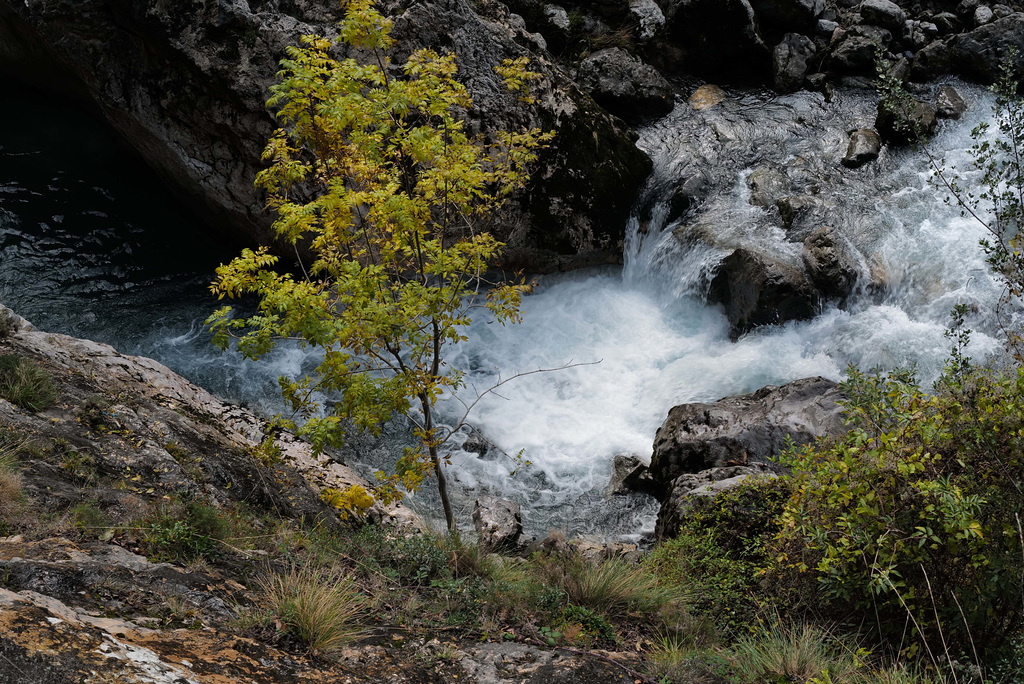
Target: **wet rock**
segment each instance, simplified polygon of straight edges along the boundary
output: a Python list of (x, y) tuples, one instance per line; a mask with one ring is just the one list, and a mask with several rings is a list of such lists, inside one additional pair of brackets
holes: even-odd
[(814, 26), (815, 22), (825, 9), (825, 0), (751, 0), (751, 4), (759, 21), (765, 25), (781, 32), (808, 30)]
[(668, 217), (668, 222), (674, 221), (700, 202), (704, 197), (710, 186), (707, 176), (701, 171), (695, 171), (689, 175), (683, 177), (682, 181), (675, 189), (670, 199), (670, 209)]
[(774, 206), (780, 197), (788, 191), (788, 180), (782, 172), (774, 168), (760, 167), (751, 172), (747, 179), (747, 185), (750, 190), (750, 204), (766, 208)]
[(915, 141), (921, 136), (928, 136), (934, 133), (937, 127), (937, 113), (935, 108), (927, 103), (915, 100), (906, 106), (894, 112), (886, 109), (879, 104), (878, 112), (876, 118), (876, 128), (881, 139), (888, 144), (901, 145)]
[(690, 97), (688, 101), (692, 108), (699, 111), (713, 107), (726, 99), (727, 95), (721, 87), (713, 84), (705, 84), (696, 89)]
[(815, 54), (815, 47), (813, 41), (809, 38), (800, 34), (790, 33), (785, 35), (783, 39), (773, 50), (773, 65), (775, 90), (784, 93), (793, 92), (801, 88), (808, 71), (809, 62)]
[(667, 0), (661, 4), (666, 18), (664, 48), (649, 56), (664, 74), (690, 74), (708, 78), (726, 78), (732, 81), (762, 82), (767, 78), (770, 52), (759, 30), (756, 15), (748, 0)]
[(866, 72), (873, 73), (874, 67), (876, 45), (888, 46), (892, 38), (891, 34), (887, 29), (873, 26), (856, 26), (833, 39), (833, 44), (830, 48), (830, 56), (829, 63), (832, 69), (840, 73), (855, 73)]
[(791, 320), (809, 320), (817, 313), (818, 294), (801, 269), (768, 256), (741, 248), (735, 250), (722, 261), (711, 283), (708, 295), (708, 302), (723, 304), (730, 326), (730, 335), (734, 339), (756, 327), (784, 323)]
[(900, 6), (889, 0), (864, 0), (858, 8), (863, 21), (870, 25), (877, 26), (893, 31), (901, 31), (907, 16)]
[(813, 195), (789, 195), (780, 198), (776, 203), (780, 218), (789, 239), (796, 241), (802, 240), (808, 235), (819, 228), (828, 220), (834, 207), (827, 202)]
[(957, 119), (967, 110), (967, 104), (957, 89), (952, 86), (947, 85), (940, 88), (936, 99), (936, 115), (942, 118)]
[(979, 5), (973, 13), (972, 19), (975, 26), (981, 26), (990, 23), (994, 18), (994, 14), (992, 9), (984, 5)]
[(461, 447), (464, 451), (477, 454), (480, 458), (486, 456), (490, 450), (491, 446), (491, 442), (478, 431), (474, 428), (471, 428), (469, 434)]
[(693, 474), (684, 474), (674, 479), (667, 488), (668, 492), (659, 509), (655, 531), (655, 535), (658, 540), (676, 536), (678, 530), (695, 501), (712, 498), (750, 482), (754, 478), (777, 478), (776, 474), (772, 473), (766, 465), (756, 463), (748, 466), (730, 466), (713, 468)]
[(842, 304), (853, 291), (859, 278), (860, 270), (848, 242), (833, 227), (823, 226), (804, 240), (802, 259), (808, 276), (812, 283), (825, 298), (837, 300)]
[(838, 384), (820, 377), (800, 379), (782, 386), (767, 386), (754, 393), (727, 397), (716, 402), (684, 404), (671, 409), (666, 420), (656, 433), (651, 466), (652, 477), (665, 488), (681, 475), (728, 466), (749, 466), (755, 463), (768, 463), (784, 449), (788, 438), (799, 444), (805, 444), (819, 437), (844, 434), (847, 430), (838, 401), (843, 399)]
[(858, 168), (878, 157), (881, 147), (881, 139), (875, 129), (857, 129), (851, 133), (846, 155), (842, 160), (842, 164), (849, 168)]
[(520, 505), (515, 502), (491, 496), (485, 496), (475, 502), (472, 518), (481, 547), (491, 551), (514, 549), (518, 540), (522, 533), (522, 525)]
[(620, 454), (615, 456), (613, 464), (613, 471), (608, 490), (611, 495), (624, 495), (636, 492), (655, 494), (655, 486), (649, 472), (649, 466), (638, 456), (634, 454)]
[(998, 78), (1002, 61), (1016, 49), (1013, 65), (1018, 74), (1024, 74), (1024, 13), (1017, 12), (964, 33), (950, 36), (944, 40), (931, 43), (915, 55), (912, 74), (915, 79), (923, 80), (945, 74), (956, 74), (972, 80), (991, 84)]
[(622, 49), (615, 47), (593, 53), (583, 61), (577, 73), (577, 80), (582, 88), (587, 92), (604, 108), (631, 123), (638, 123), (670, 112), (674, 106), (672, 86), (658, 71)]

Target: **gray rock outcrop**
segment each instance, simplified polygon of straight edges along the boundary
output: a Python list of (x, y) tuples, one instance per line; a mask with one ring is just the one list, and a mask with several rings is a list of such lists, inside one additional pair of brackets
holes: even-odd
[(581, 64), (577, 74), (577, 81), (602, 107), (631, 123), (638, 123), (670, 112), (674, 106), (672, 86), (658, 71), (622, 49), (613, 47), (596, 52), (586, 58)]
[(767, 463), (784, 449), (788, 438), (797, 444), (804, 444), (820, 437), (844, 434), (846, 429), (838, 402), (842, 397), (838, 384), (820, 377), (797, 380), (782, 386), (767, 386), (754, 393), (727, 397), (716, 402), (684, 404), (671, 409), (666, 420), (656, 433), (650, 470), (654, 480), (667, 490), (673, 481), (680, 476), (715, 468)]
[(476, 500), (472, 516), (473, 523), (478, 536), (480, 546), (489, 551), (494, 551), (514, 549), (523, 531), (520, 505), (516, 502), (492, 496), (485, 496)]
[(673, 480), (669, 485), (660, 507), (654, 535), (659, 539), (675, 536), (687, 513), (696, 501), (711, 498), (747, 483), (756, 477), (773, 478), (778, 477), (762, 464), (753, 464), (749, 466), (731, 466), (712, 468), (698, 473), (681, 475)]

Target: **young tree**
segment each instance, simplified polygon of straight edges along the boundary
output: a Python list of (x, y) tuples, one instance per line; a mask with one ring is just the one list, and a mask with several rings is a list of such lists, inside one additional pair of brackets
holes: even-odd
[[(272, 164), (259, 174), (255, 185), (267, 191), (269, 207), (277, 211), (276, 232), (283, 241), (312, 254), (312, 262), (295, 274), (273, 270), (279, 260), (266, 249), (248, 250), (219, 269), (211, 290), (220, 297), (257, 296), (258, 313), (237, 318), (231, 307), (221, 308), (207, 320), (221, 349), (235, 336), (242, 355), (256, 360), (271, 350), (277, 340), (288, 339), (322, 349), (323, 357), (312, 376), (279, 379), (284, 399), (306, 421), (301, 427), (285, 421), (319, 448), (341, 444), (347, 424), (377, 432), (393, 416), (403, 414), (413, 422), (417, 445), (399, 459), (393, 474), (378, 473), (383, 500), (398, 498), (400, 486), (414, 491), (431, 471), (435, 474), (448, 528), (455, 527), (439, 449), (455, 428), (440, 428), (434, 408), (439, 397), (463, 388), (463, 374), (445, 362), (445, 348), (462, 340), (473, 309), (483, 308), (500, 324), (517, 322), (523, 285), (486, 283), (485, 273), (504, 246), (477, 224), (529, 181), (527, 167), (553, 136), (538, 129), (471, 137), (458, 115), (472, 107), (472, 98), (456, 78), (456, 58), (427, 49), (415, 51), (400, 69), (391, 68), (386, 52), (392, 46), (391, 21), (375, 10), (372, 0), (349, 0), (338, 38), (366, 59), (334, 59), (330, 39), (304, 35), (301, 47), (290, 47), (267, 106), (276, 107), (282, 127), (270, 138), (263, 157)], [(525, 57), (495, 67), (509, 89), (529, 99), (528, 84), (540, 76), (527, 70)], [(342, 397), (328, 408), (317, 404), (318, 392)]]

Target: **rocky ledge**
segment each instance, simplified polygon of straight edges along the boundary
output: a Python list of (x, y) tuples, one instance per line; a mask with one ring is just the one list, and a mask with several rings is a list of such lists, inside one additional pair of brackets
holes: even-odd
[[(500, 682), (581, 684), (597, 681), (625, 681), (635, 654), (573, 652), (508, 640), (489, 642), (442, 629), (434, 638), (396, 627), (375, 628), (327, 658), (283, 638), (278, 627), (250, 625), (244, 620), (260, 611), (256, 578), (288, 571), (291, 555), (353, 532), (319, 496), (324, 488), (366, 483), (344, 465), (326, 457), (315, 458), (306, 444), (285, 433), (274, 433), (274, 449), (260, 448), (266, 436), (266, 422), (243, 408), (228, 405), (153, 360), (120, 354), (110, 346), (37, 330), (0, 305), (0, 360), (16, 357), (44, 371), (54, 381), (56, 400), (50, 408), (33, 412), (0, 398), (0, 533), (19, 533), (0, 538), (0, 681), (12, 684), (112, 684), (341, 683)], [(189, 559), (160, 557), (169, 544), (190, 544), (196, 505), (239, 529), (211, 553)], [(364, 521), (390, 544), (417, 536), (420, 521), (409, 509), (374, 505)], [(14, 472), (7, 457), (16, 451), (19, 461)]]

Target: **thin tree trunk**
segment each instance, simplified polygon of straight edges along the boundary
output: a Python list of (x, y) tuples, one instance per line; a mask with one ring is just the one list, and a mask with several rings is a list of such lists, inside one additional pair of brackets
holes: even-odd
[(455, 521), (448, 493), (446, 479), (435, 446), (430, 446), (430, 452), (431, 458), (434, 465), (438, 484), (438, 489), (442, 504), (446, 520), (447, 528), (450, 532), (455, 530)]
[(424, 425), (425, 433), (429, 439), (428, 450), (432, 463), (434, 467), (438, 485), (438, 490), (445, 516), (448, 531), (455, 531), (455, 521), (448, 493), (446, 480), (439, 457), (437, 446), (434, 440), (432, 420), (432, 409), (429, 399), (426, 395), (420, 394), (421, 405), (424, 415)]

